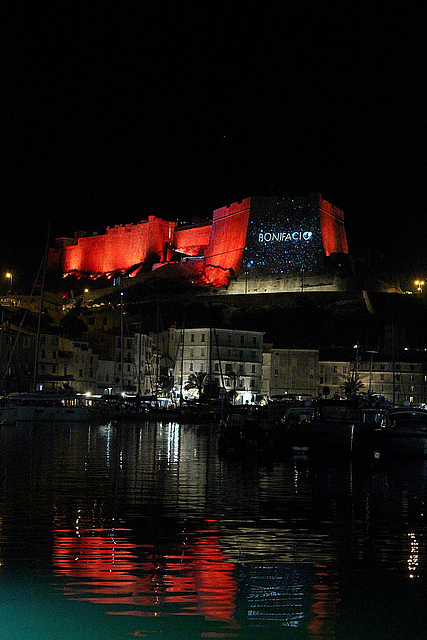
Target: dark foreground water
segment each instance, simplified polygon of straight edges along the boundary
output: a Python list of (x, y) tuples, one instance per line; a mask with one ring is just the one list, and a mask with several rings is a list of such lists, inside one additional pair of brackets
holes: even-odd
[(0, 639), (115, 640), (136, 637), (150, 640), (208, 638), (266, 639), (425, 639), (427, 463), (423, 460), (390, 460), (377, 463), (317, 462), (298, 459), (273, 462), (219, 460), (214, 429), (210, 428), (172, 424), (157, 425), (0, 427)]

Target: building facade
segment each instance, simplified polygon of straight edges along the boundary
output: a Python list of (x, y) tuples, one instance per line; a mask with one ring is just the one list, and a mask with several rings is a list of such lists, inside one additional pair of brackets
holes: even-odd
[(207, 378), (225, 392), (233, 392), (237, 402), (255, 402), (261, 393), (262, 379), (262, 366), (263, 332), (209, 328), (179, 329), (172, 327), (167, 331), (159, 334), (155, 337), (160, 357), (160, 367), (163, 375), (173, 377), (175, 397), (197, 397), (196, 389), (184, 389), (192, 374), (205, 373)]
[(352, 359), (344, 359), (321, 353), (317, 350), (303, 349), (276, 349), (270, 345), (263, 354), (263, 376), (262, 393), (266, 398), (297, 397), (344, 397), (347, 382), (356, 378), (359, 382), (358, 393), (384, 399), (394, 405), (406, 403), (421, 405), (427, 403), (427, 363), (426, 358), (401, 356), (393, 361), (377, 353), (372, 359), (370, 354)]
[(266, 397), (277, 398), (284, 396), (313, 397), (317, 395), (318, 391), (318, 364), (319, 351), (312, 349), (276, 349), (272, 348), (263, 354), (263, 365), (265, 376), (263, 383), (263, 393)]

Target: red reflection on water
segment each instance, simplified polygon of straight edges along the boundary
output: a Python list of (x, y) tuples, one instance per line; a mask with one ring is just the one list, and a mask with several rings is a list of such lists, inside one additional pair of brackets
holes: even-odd
[(312, 594), (313, 602), (310, 608), (313, 617), (309, 623), (307, 629), (310, 637), (318, 640), (322, 640), (326, 638), (332, 638), (335, 634), (335, 626), (338, 614), (337, 610), (337, 606), (340, 601), (339, 595), (338, 574), (334, 571), (329, 571), (324, 565), (315, 565), (315, 576), (318, 580), (313, 586), (313, 592)]
[[(170, 554), (164, 553), (160, 555), (153, 545), (136, 545), (127, 541), (123, 534), (129, 529), (102, 529), (56, 530), (53, 554), (53, 562), (59, 575), (63, 575), (77, 580), (68, 582), (63, 591), (70, 598), (104, 604), (131, 606), (132, 610), (118, 610), (109, 612), (114, 615), (150, 616), (167, 615), (203, 616), (209, 620), (218, 620), (233, 623), (237, 587), (234, 577), (234, 566), (222, 553), (218, 532), (214, 527), (207, 530), (197, 531), (177, 548), (173, 547)], [(172, 605), (180, 605), (180, 610), (172, 612)]]

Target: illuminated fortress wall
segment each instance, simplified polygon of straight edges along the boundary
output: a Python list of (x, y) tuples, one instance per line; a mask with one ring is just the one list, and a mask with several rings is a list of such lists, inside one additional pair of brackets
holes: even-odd
[(184, 254), (190, 256), (204, 255), (209, 243), (211, 235), (212, 224), (205, 224), (207, 225), (184, 227), (175, 229), (173, 240), (173, 246), (178, 253)]
[(104, 235), (81, 237), (76, 244), (70, 244), (70, 239), (61, 239), (61, 247), (51, 251), (50, 262), (60, 264), (64, 274), (73, 272), (97, 275), (125, 272), (136, 275), (139, 265), (147, 262), (158, 267), (170, 262), (179, 263), (185, 258), (190, 261), (197, 259), (197, 272), (201, 274), (201, 281), (218, 286), (227, 285), (232, 277), (237, 277), (242, 268), (255, 274), (313, 273), (321, 271), (324, 265), (324, 258), (334, 253), (348, 253), (343, 212), (316, 193), (304, 198), (277, 197), (247, 198), (214, 211), (211, 223), (180, 226), (175, 222), (169, 222), (151, 215), (145, 222), (108, 228)]
[(347, 241), (345, 233), (344, 222), (344, 212), (322, 198), (319, 193), (315, 195), (319, 195), (320, 225), (323, 246), (326, 256), (329, 256), (333, 253), (348, 253)]
[(209, 244), (205, 256), (205, 277), (206, 281), (217, 286), (227, 284), (231, 275), (238, 275), (241, 266), (245, 245), (252, 199), (248, 198), (239, 203), (234, 203), (227, 207), (223, 207), (214, 211), (212, 229)]
[(165, 244), (172, 242), (174, 229), (177, 223), (165, 221), (151, 215), (147, 221), (136, 224), (132, 224), (108, 228), (105, 235), (91, 236), (79, 238), (76, 245), (68, 246), (64, 249), (63, 268), (64, 274), (73, 271), (95, 274), (104, 274), (120, 270), (126, 270), (133, 266), (148, 260), (155, 262), (161, 261)]

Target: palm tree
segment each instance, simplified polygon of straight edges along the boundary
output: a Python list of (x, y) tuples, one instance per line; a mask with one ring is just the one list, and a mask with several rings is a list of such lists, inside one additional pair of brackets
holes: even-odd
[(353, 371), (350, 377), (347, 378), (344, 384), (344, 393), (347, 398), (355, 398), (359, 394), (361, 390), (365, 385), (360, 379), (358, 373)]
[(160, 393), (168, 397), (170, 394), (174, 386), (174, 379), (172, 376), (162, 375), (160, 378), (158, 382), (158, 389)]
[(238, 379), (242, 376), (231, 370), (230, 371), (226, 371), (226, 375), (232, 382), (233, 387), (231, 391), (230, 389), (229, 396), (232, 401), (233, 405), (235, 404), (237, 393), (236, 388)]
[(195, 372), (190, 374), (187, 382), (184, 387), (185, 390), (196, 389), (198, 390), (198, 395), (200, 399), (204, 389), (208, 382), (209, 378), (207, 373), (201, 371), (199, 372)]

